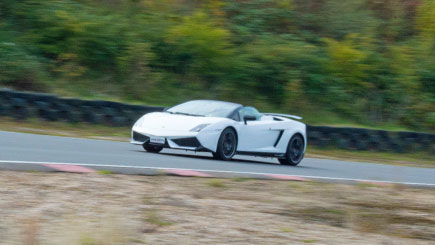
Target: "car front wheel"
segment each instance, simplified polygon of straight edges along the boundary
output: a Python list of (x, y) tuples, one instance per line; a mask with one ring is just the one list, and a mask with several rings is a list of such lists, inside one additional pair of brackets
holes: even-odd
[(218, 143), (217, 147), (217, 151), (213, 154), (214, 158), (221, 160), (229, 160), (235, 155), (237, 148), (237, 138), (236, 134), (234, 130), (230, 128), (226, 128), (221, 134)]
[(158, 146), (145, 143), (144, 145), (143, 143), (143, 148), (148, 152), (156, 153), (160, 152), (163, 148), (162, 146)]

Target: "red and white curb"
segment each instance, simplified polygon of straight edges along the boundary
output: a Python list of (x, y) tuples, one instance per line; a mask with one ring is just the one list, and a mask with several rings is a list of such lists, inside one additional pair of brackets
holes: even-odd
[(315, 176), (293, 175), (266, 173), (231, 171), (215, 170), (193, 169), (170, 168), (137, 166), (102, 164), (72, 163), (41, 162), (33, 161), (16, 161), (0, 160), (0, 170), (30, 171), (53, 172), (51, 171), (77, 173), (93, 173), (101, 171), (108, 171), (112, 173), (121, 174), (148, 175), (170, 175), (190, 177), (232, 178), (274, 179), (274, 180), (297, 181), (313, 181), (336, 182), (346, 182), (361, 183), (379, 186), (386, 186), (395, 184), (399, 184), (424, 187), (435, 187), (435, 184), (393, 181), (386, 181), (361, 179)]
[(266, 174), (266, 176), (276, 179), (283, 180), (300, 181), (309, 181), (309, 179), (298, 176), (290, 175), (274, 174)]
[(213, 176), (203, 172), (191, 170), (183, 169), (169, 169), (162, 171), (167, 173), (180, 176), (195, 177), (213, 177)]
[(77, 165), (65, 164), (41, 164), (46, 167), (47, 167), (63, 172), (82, 173), (90, 173), (97, 172), (93, 169)]

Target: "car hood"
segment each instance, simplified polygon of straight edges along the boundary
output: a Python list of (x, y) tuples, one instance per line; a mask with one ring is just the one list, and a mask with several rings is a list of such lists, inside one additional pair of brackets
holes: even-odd
[(211, 124), (219, 122), (227, 119), (226, 118), (210, 117), (206, 117), (192, 116), (173, 114), (162, 112), (155, 112), (153, 113), (149, 113), (145, 115), (136, 122), (135, 126), (146, 129), (161, 129), (183, 131), (188, 131), (199, 125), (204, 124)]

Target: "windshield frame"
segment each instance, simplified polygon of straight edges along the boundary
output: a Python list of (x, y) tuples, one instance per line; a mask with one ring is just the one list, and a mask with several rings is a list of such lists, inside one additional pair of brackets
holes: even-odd
[[(234, 111), (236, 111), (243, 107), (241, 104), (234, 103), (230, 102), (213, 100), (190, 100), (192, 101), (188, 101), (178, 104), (167, 109), (164, 112), (172, 114), (186, 115), (189, 116), (210, 117), (229, 118), (233, 115)], [(223, 106), (228, 105), (226, 106), (231, 106), (228, 108), (228, 112), (223, 115), (211, 115), (205, 114), (195, 113), (184, 111), (176, 111), (170, 110), (176, 107), (180, 106), (184, 104), (190, 103), (192, 102), (196, 102), (213, 103), (220, 104)]]

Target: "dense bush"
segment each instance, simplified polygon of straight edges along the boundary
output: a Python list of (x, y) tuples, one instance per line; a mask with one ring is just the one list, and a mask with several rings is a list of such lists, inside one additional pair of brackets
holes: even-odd
[(171, 104), (194, 98), (221, 99), (253, 104), (264, 110), (274, 110), (303, 114), (310, 123), (348, 123), (375, 126), (392, 125), (420, 130), (435, 130), (435, 3), (431, 0), (350, 0), (346, 1), (334, 0), (209, 0), (205, 1), (177, 0), (4, 0), (0, 2), (0, 85), (19, 89), (47, 91), (70, 96), (102, 97), (156, 104)]

